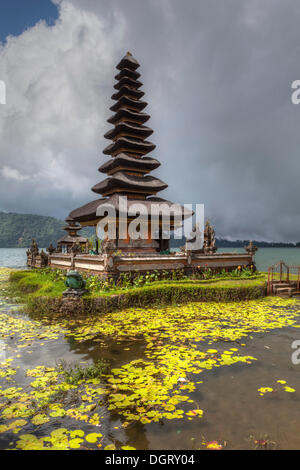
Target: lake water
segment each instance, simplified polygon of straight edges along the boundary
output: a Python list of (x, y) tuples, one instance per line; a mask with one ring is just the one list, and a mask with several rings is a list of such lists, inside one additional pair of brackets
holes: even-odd
[[(36, 319), (19, 310), (19, 306), (12, 304), (5, 293), (6, 272), (2, 276), (0, 271), (0, 387), (2, 392), (0, 415), (0, 450), (21, 448), (35, 449), (55, 446), (56, 441), (62, 447), (67, 440), (66, 448), (104, 449), (108, 446), (154, 450), (187, 450), (204, 449), (213, 443), (226, 449), (247, 450), (258, 448), (300, 450), (300, 380), (299, 367), (291, 359), (291, 344), (299, 339), (300, 307), (296, 300), (272, 298), (254, 301), (214, 305), (201, 303), (162, 309), (135, 309), (99, 317), (87, 316), (73, 319), (57, 316), (54, 321), (43, 315)], [(57, 380), (50, 377), (59, 363), (88, 367), (103, 359), (109, 362), (109, 375), (101, 377), (99, 383), (83, 380), (72, 389), (54, 393)], [(151, 416), (159, 410), (165, 415), (158, 420), (151, 421)], [(50, 402), (43, 402), (46, 398), (45, 392), (52, 392)], [(132, 401), (123, 408), (124, 398), (131, 397)], [(71, 431), (77, 436), (86, 436), (71, 440)], [(204, 415), (200, 418), (195, 413), (202, 410)], [(175, 410), (179, 410), (182, 414), (174, 417)], [(143, 423), (141, 416), (150, 416)], [(164, 401), (159, 399), (164, 389)], [(19, 423), (15, 433), (13, 423)], [(167, 322), (168, 328), (163, 328), (163, 322)], [(199, 370), (199, 352), (202, 366)], [(59, 437), (59, 433), (64, 433), (65, 439)], [(125, 418), (126, 406), (129, 418)], [(287, 322), (289, 316), (294, 320)], [(175, 376), (175, 382), (169, 382)]]
[[(282, 260), (288, 265), (293, 266), (300, 266), (300, 248), (259, 248), (255, 256), (255, 260), (258, 271), (267, 271), (268, 267)], [(229, 248), (220, 248), (217, 252), (232, 252), (230, 253), (239, 252), (246, 252), (241, 248), (235, 248), (237, 249)]]
[(26, 266), (26, 253), (27, 249), (25, 248), (0, 248), (0, 267), (19, 268), (27, 267)]
[[(259, 248), (259, 249), (255, 256), (257, 269), (261, 271), (266, 271), (269, 266), (281, 260), (285, 261), (289, 265), (300, 266), (300, 248)], [(0, 267), (21, 268), (26, 266), (26, 248), (0, 248)], [(217, 252), (229, 252), (233, 253), (240, 252), (244, 252), (243, 248), (220, 248)]]

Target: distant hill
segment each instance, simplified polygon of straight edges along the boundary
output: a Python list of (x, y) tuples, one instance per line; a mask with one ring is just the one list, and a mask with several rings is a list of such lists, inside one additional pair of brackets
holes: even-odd
[[(67, 223), (52, 217), (27, 214), (8, 213), (0, 212), (0, 248), (26, 248), (30, 246), (32, 238), (35, 238), (39, 247), (47, 248), (51, 242), (56, 246), (57, 240), (67, 233), (62, 230)], [(232, 248), (243, 247), (250, 242), (246, 240), (229, 241), (225, 239), (216, 239), (216, 243), (217, 247), (225, 247)], [(259, 247), (300, 247), (300, 241), (296, 244), (290, 243), (255, 242), (255, 245)], [(91, 238), (95, 233), (94, 228), (86, 228), (81, 230), (80, 235)], [(171, 248), (179, 247), (185, 244), (185, 237), (181, 240), (175, 240), (172, 236), (171, 241)]]
[[(253, 240), (254, 244), (258, 247), (271, 247), (278, 248), (289, 247), (293, 248), (298, 247), (300, 246), (300, 243), (293, 243), (275, 242), (257, 241)], [(249, 244), (249, 240), (241, 240), (231, 241), (224, 239), (216, 239), (216, 243), (217, 247), (228, 247), (232, 248), (237, 247), (243, 247)]]
[[(220, 239), (216, 238), (216, 246), (219, 248), (238, 248), (247, 246), (249, 244), (249, 240), (235, 240), (231, 241), (226, 239)], [(289, 247), (300, 247), (300, 242), (296, 243), (287, 243), (259, 241), (253, 241), (257, 247), (274, 247), (278, 248)], [(171, 248), (177, 248), (184, 245), (187, 239), (184, 237), (180, 240), (171, 237)]]
[[(66, 222), (51, 217), (27, 214), (8, 213), (0, 212), (0, 248), (26, 248), (30, 246), (32, 238), (35, 238), (39, 247), (47, 248), (51, 241), (55, 246), (57, 240), (67, 233), (61, 229), (66, 225)], [(79, 233), (85, 236), (91, 236), (91, 229), (84, 229)]]

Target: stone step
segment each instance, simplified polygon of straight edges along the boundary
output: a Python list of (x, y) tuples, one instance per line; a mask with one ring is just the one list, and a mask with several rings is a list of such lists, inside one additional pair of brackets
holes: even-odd
[(274, 286), (272, 287), (289, 287), (290, 285), (290, 283), (284, 282), (279, 282), (273, 281), (272, 285)]
[(281, 287), (283, 288), (278, 288), (274, 290), (274, 293), (278, 295), (285, 295), (289, 296), (293, 295), (296, 291), (297, 290), (291, 287)]
[(291, 286), (282, 286), (280, 287), (276, 287), (277, 290), (288, 290), (295, 289)]
[(294, 286), (290, 284), (281, 284), (279, 285), (273, 286), (274, 288), (279, 289), (281, 288), (288, 289), (294, 288)]

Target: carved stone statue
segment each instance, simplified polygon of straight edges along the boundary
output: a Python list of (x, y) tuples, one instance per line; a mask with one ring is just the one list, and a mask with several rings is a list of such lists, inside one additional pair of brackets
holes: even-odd
[(215, 235), (215, 231), (211, 225), (209, 220), (207, 220), (205, 226), (204, 232), (202, 238), (202, 233), (201, 233), (197, 224), (195, 225), (191, 234), (192, 238), (188, 240), (185, 247), (186, 251), (190, 251), (194, 253), (203, 253), (207, 255), (213, 254), (217, 251)]
[(70, 289), (84, 289), (86, 285), (86, 283), (80, 273), (74, 270), (71, 270), (67, 272), (67, 276), (66, 278), (65, 285)]
[(63, 297), (66, 298), (70, 297), (71, 298), (79, 298), (86, 293), (87, 293), (86, 286), (86, 282), (83, 278), (81, 274), (75, 270), (71, 270), (67, 272), (67, 275), (65, 283), (65, 284), (68, 288), (67, 290), (63, 292)]
[(34, 257), (39, 255), (39, 249), (37, 243), (35, 239), (32, 239), (32, 244), (30, 250), (31, 253)]
[(48, 255), (42, 250), (40, 254), (41, 260), (41, 267), (45, 267), (48, 266)]
[(258, 249), (254, 244), (252, 240), (249, 243), (249, 245), (244, 247), (245, 250), (249, 255), (253, 256), (256, 252)]
[(30, 267), (35, 267), (35, 264), (36, 258), (39, 254), (39, 251), (38, 246), (35, 240), (36, 239), (32, 239), (31, 247), (27, 251), (27, 265)]
[(101, 254), (107, 254), (111, 253), (116, 250), (116, 241), (114, 240), (104, 239), (102, 243), (100, 248), (101, 250)]
[(54, 253), (55, 252), (55, 248), (51, 242), (49, 246), (47, 249), (47, 250), (50, 255)]
[(210, 255), (210, 248), (208, 244), (208, 240), (206, 240), (208, 239), (204, 240), (203, 249), (204, 254), (208, 255), (209, 253)]
[(114, 271), (114, 261), (113, 256), (106, 254), (104, 256), (104, 270), (108, 272), (109, 271)]
[[(35, 239), (32, 239), (31, 247), (27, 250), (27, 265), (32, 268), (36, 267), (36, 258), (40, 255), (39, 250), (37, 243)], [(46, 256), (47, 256), (45, 253), (43, 254)], [(48, 260), (48, 256), (47, 259)], [(47, 262), (48, 265), (48, 261)]]
[(71, 251), (74, 255), (75, 254), (81, 253), (81, 247), (78, 241), (74, 243), (71, 248)]
[(206, 242), (206, 248), (208, 248), (208, 254), (214, 254), (217, 250), (215, 236), (215, 231), (211, 225), (209, 220), (207, 220), (205, 225), (204, 234), (204, 242)]

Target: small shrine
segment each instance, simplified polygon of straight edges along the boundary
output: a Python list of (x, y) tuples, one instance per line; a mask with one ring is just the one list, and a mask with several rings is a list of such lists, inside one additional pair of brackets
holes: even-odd
[[(66, 220), (68, 225), (63, 228), (68, 234), (58, 240), (57, 245), (57, 252), (66, 253), (75, 252), (73, 253), (88, 252), (88, 238), (79, 236), (77, 232), (81, 230), (82, 226), (76, 222), (73, 218), (69, 217)], [(52, 251), (52, 248), (50, 248), (49, 252)]]
[(39, 267), (39, 268), (46, 267), (48, 264), (48, 255), (42, 250), (40, 251), (37, 243), (35, 239), (32, 239), (32, 243), (30, 248), (28, 249), (26, 253), (27, 259), (27, 266), (32, 268)]

